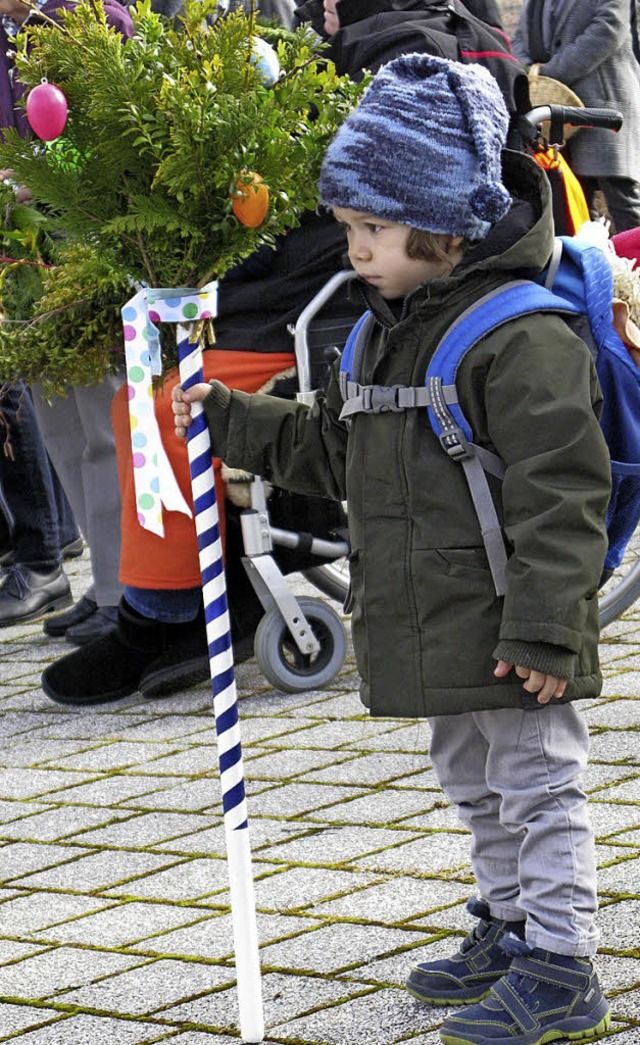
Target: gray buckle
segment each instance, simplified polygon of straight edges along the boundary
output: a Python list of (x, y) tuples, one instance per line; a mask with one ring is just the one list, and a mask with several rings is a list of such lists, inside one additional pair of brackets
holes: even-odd
[(466, 436), (463, 431), (458, 425), (444, 430), (440, 435), (439, 440), (443, 448), (452, 460), (459, 460), (473, 455), (473, 451), (471, 450)]
[(378, 413), (393, 412), (404, 412), (404, 407), (400, 406), (398, 400), (398, 395), (399, 391), (403, 386), (399, 385), (389, 386), (374, 386), (365, 386), (362, 392), (363, 406), (366, 412)]

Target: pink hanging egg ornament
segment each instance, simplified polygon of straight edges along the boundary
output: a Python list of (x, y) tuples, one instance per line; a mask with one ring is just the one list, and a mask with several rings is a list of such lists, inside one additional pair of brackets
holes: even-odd
[(26, 102), (26, 109), (27, 119), (35, 134), (44, 141), (51, 141), (60, 136), (66, 124), (68, 109), (66, 97), (60, 88), (47, 81), (43, 81), (29, 92)]

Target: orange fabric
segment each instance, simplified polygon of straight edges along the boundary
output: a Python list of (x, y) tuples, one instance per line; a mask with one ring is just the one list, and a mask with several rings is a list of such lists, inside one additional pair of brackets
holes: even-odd
[(590, 219), (588, 208), (582, 188), (577, 178), (562, 155), (552, 148), (533, 153), (533, 157), (540, 167), (545, 170), (557, 169), (561, 172), (568, 214), (573, 226), (572, 233), (576, 232), (582, 225)]
[[(132, 463), (127, 389), (126, 382), (113, 399), (112, 411), (122, 502), (120, 582), (142, 588), (178, 589), (200, 585), (197, 541), (194, 521), (181, 512), (163, 511), (165, 534), (164, 538), (142, 528), (137, 517)], [(217, 378), (231, 388), (249, 392), (256, 392), (273, 376), (294, 365), (294, 356), (286, 353), (261, 353), (210, 349), (203, 354), (204, 379)], [(167, 374), (155, 399), (155, 411), (164, 447), (182, 493), (189, 505), (193, 508), (188, 458), (186, 445), (175, 437), (171, 395), (173, 387), (179, 382), (178, 371), (174, 369)], [(224, 485), (220, 473), (220, 461), (214, 457), (214, 472), (222, 538), (224, 543)]]

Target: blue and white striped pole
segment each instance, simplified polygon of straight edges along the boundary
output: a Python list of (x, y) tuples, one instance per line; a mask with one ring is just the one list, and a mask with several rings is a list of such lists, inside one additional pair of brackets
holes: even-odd
[[(211, 673), (228, 862), (241, 1035), (246, 1043), (258, 1043), (263, 1041), (264, 1028), (256, 916), (236, 690), (222, 550), (209, 435), (201, 404), (193, 403), (187, 444), (190, 466)], [(202, 353), (197, 334), (204, 320), (216, 314), (217, 285), (213, 283), (201, 289), (185, 288), (172, 289), (142, 288), (122, 309), (132, 443), (132, 458), (139, 525), (163, 537), (164, 533), (163, 509), (191, 512), (176, 483), (162, 443), (153, 408), (153, 375), (161, 373), (160, 344), (156, 322), (176, 323), (181, 384), (185, 387), (203, 380)]]
[[(230, 885), (241, 1034), (244, 1042), (257, 1043), (263, 1040), (264, 1028), (255, 904), (235, 678), (218, 511), (216, 499), (210, 437), (201, 403), (193, 403), (187, 443), (190, 467), (212, 683)], [(192, 328), (178, 324), (177, 333), (180, 378), (183, 389), (203, 380), (202, 354), (200, 340), (190, 341)]]

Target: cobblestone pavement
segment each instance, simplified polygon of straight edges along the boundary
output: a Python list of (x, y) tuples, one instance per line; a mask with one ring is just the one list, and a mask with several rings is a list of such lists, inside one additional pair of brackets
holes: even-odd
[[(239, 1039), (215, 734), (208, 686), (153, 702), (136, 696), (116, 704), (78, 712), (49, 703), (38, 686), (43, 666), (69, 648), (44, 636), (39, 622), (0, 631), (0, 704), (2, 740), (0, 782), (0, 1041), (31, 1045), (139, 1045), (166, 1041), (176, 1045), (231, 1045)], [(352, 659), (328, 690), (291, 695), (273, 691), (252, 661), (237, 668), (257, 901), (267, 1042), (301, 1045), (436, 1045), (443, 1010), (419, 1005), (401, 988), (408, 968), (417, 956), (445, 955), (469, 927), (464, 903), (473, 890), (466, 836), (438, 788), (429, 763), (426, 723), (366, 719), (358, 700)], [(592, 732), (591, 764), (586, 779), (598, 841), (601, 900), (601, 971), (614, 1011), (612, 1036), (619, 1045), (640, 1044), (640, 681), (639, 616), (631, 614), (604, 634), (605, 697), (583, 706)], [(68, 567), (76, 597), (85, 589), (88, 572), (86, 556)]]

